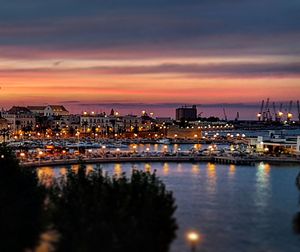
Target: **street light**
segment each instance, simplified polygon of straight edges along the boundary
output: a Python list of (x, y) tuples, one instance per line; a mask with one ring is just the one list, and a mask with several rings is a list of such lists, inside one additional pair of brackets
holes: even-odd
[(79, 146), (80, 144), (79, 140), (80, 142), (80, 132), (79, 131), (75, 134), (77, 137), (78, 142), (77, 140), (78, 150), (78, 154), (79, 152), (79, 148), (80, 150)]
[(117, 158), (121, 157), (120, 156), (120, 148), (117, 148), (116, 150), (117, 154)]
[(134, 153), (136, 153), (137, 146), (135, 144), (133, 147)]
[(38, 153), (39, 165), (41, 162), (41, 157), (43, 154), (42, 150), (41, 152), (40, 150)]
[(26, 160), (25, 159), (25, 155), (26, 156), (24, 152), (21, 152), (20, 155), (22, 161)]
[(188, 232), (186, 236), (187, 240), (191, 247), (191, 251), (194, 252), (196, 251), (196, 247), (200, 240), (200, 235), (195, 231), (192, 231)]

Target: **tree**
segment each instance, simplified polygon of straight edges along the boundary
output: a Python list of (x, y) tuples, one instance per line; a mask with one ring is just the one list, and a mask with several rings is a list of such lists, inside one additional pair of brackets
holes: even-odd
[(1, 173), (0, 180), (0, 230), (1, 236), (0, 251), (4, 252), (9, 251), (23, 251), (27, 248), (33, 248), (38, 242), (42, 227), (42, 216), (44, 197), (44, 189), (39, 185), (35, 170), (29, 169), (22, 169), (19, 165), (12, 151), (4, 145), (0, 145), (0, 169)]
[(5, 128), (7, 129), (1, 129), (0, 132), (1, 137), (2, 135), (3, 141), (4, 143), (6, 141), (6, 137), (9, 137), (10, 133), (10, 132), (9, 128)]
[(75, 130), (73, 126), (70, 126), (69, 129), (69, 134), (72, 138), (74, 136), (76, 131)]
[(17, 133), (19, 130), (20, 124), (21, 126), (21, 121), (20, 120), (16, 120), (15, 125), (16, 125), (16, 129)]
[[(294, 216), (293, 221), (293, 229), (295, 233), (300, 234), (300, 212), (299, 212)], [(300, 171), (298, 175), (296, 178), (296, 185), (299, 191), (300, 191)], [(300, 205), (300, 201), (299, 199), (299, 203)]]
[(92, 126), (91, 131), (94, 137), (95, 140), (96, 134), (95, 136), (96, 132), (96, 126)]
[(53, 228), (60, 234), (60, 238), (58, 242), (57, 251), (100, 251), (113, 252), (124, 251), (165, 252), (169, 250), (169, 245), (174, 238), (177, 227), (176, 221), (173, 215), (175, 211), (174, 199), (171, 192), (166, 191), (164, 184), (156, 177), (155, 173), (152, 174), (134, 170), (129, 180), (124, 174), (119, 177), (115, 176), (111, 178), (105, 175), (99, 170), (87, 174), (85, 167), (81, 166), (77, 174), (72, 171), (68, 171), (67, 178), (56, 182), (50, 190), (50, 218), (53, 222)]

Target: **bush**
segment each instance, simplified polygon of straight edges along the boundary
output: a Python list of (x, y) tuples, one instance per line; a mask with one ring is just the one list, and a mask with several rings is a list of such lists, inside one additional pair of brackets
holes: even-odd
[(173, 216), (176, 208), (174, 204), (174, 199), (171, 192), (166, 191), (164, 184), (156, 177), (155, 173), (152, 174), (134, 170), (129, 180), (124, 174), (119, 177), (115, 176), (111, 178), (103, 174), (101, 170), (97, 170), (87, 174), (84, 166), (81, 166), (78, 172), (69, 171), (66, 178), (58, 181), (50, 188), (50, 201), (49, 216), (52, 221), (52, 229), (56, 230), (60, 234), (60, 238), (57, 244), (57, 251), (103, 251), (107, 252), (114, 251), (125, 251), (164, 252), (169, 250), (169, 245), (174, 238), (177, 227), (176, 221)]

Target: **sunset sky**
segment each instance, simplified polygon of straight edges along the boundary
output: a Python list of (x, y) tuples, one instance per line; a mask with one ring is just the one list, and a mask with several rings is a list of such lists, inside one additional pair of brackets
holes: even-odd
[(222, 112), (219, 107), (227, 106), (232, 115), (239, 109), (247, 111), (241, 117), (250, 117), (259, 107), (260, 101), (269, 97), (272, 101), (283, 102), (300, 100), (300, 0), (91, 0), (87, 1), (81, 0), (1, 0), (0, 17), (0, 106), (7, 108), (13, 104), (19, 105), (40, 104), (63, 104), (73, 112), (79, 112), (89, 108), (100, 111), (112, 107), (122, 108), (126, 112), (135, 112), (144, 106), (164, 115), (174, 115), (173, 107), (183, 104), (199, 104), (200, 109), (208, 114), (209, 109), (216, 108), (216, 114)]

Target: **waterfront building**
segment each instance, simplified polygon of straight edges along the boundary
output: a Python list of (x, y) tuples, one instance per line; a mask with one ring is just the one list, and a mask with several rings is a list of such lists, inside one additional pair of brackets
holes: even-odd
[(181, 127), (177, 125), (171, 125), (167, 127), (167, 135), (166, 133), (167, 138), (176, 139), (195, 139), (200, 140), (202, 137), (202, 132), (201, 128), (195, 127)]
[(123, 123), (125, 132), (129, 132), (138, 131), (138, 130), (142, 124), (142, 118), (137, 116), (138, 115), (126, 115), (122, 117), (122, 119)]
[(18, 106), (13, 106), (12, 108), (7, 111), (2, 113), (3, 118), (5, 118), (13, 131), (17, 131), (21, 130), (25, 128), (29, 130), (34, 128), (35, 127), (36, 121), (34, 114), (27, 108)]
[(124, 127), (123, 121), (119, 115), (113, 115), (115, 114), (107, 115), (104, 113), (96, 114), (95, 112), (87, 113), (89, 112), (84, 112), (82, 116), (81, 114), (80, 121), (81, 129), (82, 129), (84, 133), (89, 132), (93, 129), (98, 132), (105, 134), (119, 132), (123, 131)]
[(156, 123), (159, 124), (164, 124), (162, 123), (167, 124), (171, 124), (173, 123), (173, 119), (170, 117), (156, 117)]
[(27, 107), (31, 112), (37, 116), (44, 116), (45, 111), (46, 107), (47, 106), (27, 106)]
[(69, 115), (69, 112), (64, 106), (60, 105), (49, 105), (45, 107), (44, 112), (44, 116), (62, 116)]
[(0, 130), (5, 129), (9, 128), (8, 127), (8, 121), (4, 118), (0, 116)]
[(259, 136), (256, 138), (248, 138), (248, 144), (250, 148), (251, 149), (255, 149), (256, 153), (260, 153), (277, 155), (284, 154), (300, 154), (300, 136), (293, 136), (285, 137), (283, 136), (279, 138), (269, 137), (265, 137)]
[(81, 124), (81, 119), (80, 115), (76, 115), (70, 114), (72, 115), (67, 115), (55, 116), (51, 117), (50, 122), (51, 120), (51, 128), (59, 127), (60, 128), (64, 128), (73, 127), (75, 130), (75, 128), (79, 128)]
[(197, 118), (197, 110), (196, 105), (192, 105), (191, 107), (185, 106), (176, 109), (176, 120), (179, 121), (195, 121)]

